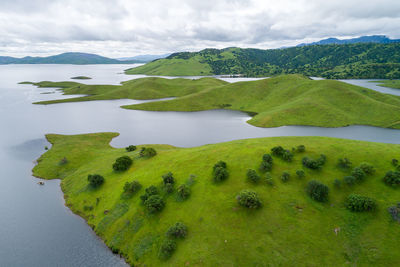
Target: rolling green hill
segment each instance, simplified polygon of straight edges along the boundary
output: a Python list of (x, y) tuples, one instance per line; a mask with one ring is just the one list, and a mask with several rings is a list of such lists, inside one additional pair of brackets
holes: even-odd
[(331, 45), (316, 45), (278, 49), (263, 50), (259, 49), (226, 48), (221, 50), (215, 49), (207, 49), (197, 52), (187, 52), (175, 53), (164, 59), (160, 59), (135, 68), (127, 69), (126, 74), (168, 75), (175, 76), (237, 74), (241, 74), (251, 77), (262, 77), (280, 74), (291, 74), (295, 73), (335, 79), (358, 78), (362, 79), (367, 78), (400, 78), (400, 43), (379, 44), (375, 43), (357, 43), (355, 44)]
[(286, 125), (308, 125), (326, 127), (337, 127), (357, 124), (383, 127), (400, 128), (400, 97), (381, 93), (368, 89), (333, 80), (325, 80), (315, 81), (299, 75), (285, 75), (268, 79), (246, 82), (238, 82), (208, 89), (168, 101), (161, 101), (125, 106), (124, 108), (132, 109), (162, 111), (197, 111), (223, 108), (248, 112), (257, 114), (248, 122), (252, 125), (262, 127), (274, 127)]
[[(400, 155), (400, 145), (374, 143), (321, 137), (282, 137), (241, 140), (192, 148), (179, 148), (166, 145), (149, 145), (157, 150), (157, 155), (151, 158), (139, 157), (140, 145), (134, 153), (110, 147), (109, 141), (119, 134), (111, 133), (72, 136), (46, 135), (53, 147), (42, 156), (33, 170), (33, 175), (47, 179), (62, 179), (61, 184), (67, 206), (74, 212), (86, 219), (88, 223), (113, 251), (124, 256), (129, 263), (135, 266), (394, 266), (400, 265), (400, 259), (398, 254), (400, 229), (399, 223), (392, 219), (387, 209), (400, 201), (399, 188), (387, 186), (382, 179), (386, 172), (394, 168), (390, 162)], [(258, 170), (263, 154), (270, 153), (271, 148), (279, 145), (289, 148), (305, 145), (305, 152), (295, 152), (291, 163), (274, 156), (268, 184), (264, 174), (259, 172), (261, 179), (257, 184), (246, 180), (247, 169)], [(342, 170), (337, 166), (338, 158), (348, 158), (355, 168), (363, 162), (372, 162), (377, 172), (366, 177), (364, 181), (351, 185), (343, 184), (343, 177), (350, 175), (352, 168)], [(158, 258), (160, 248), (165, 241), (168, 228), (177, 222), (183, 222), (187, 227), (187, 238), (177, 240), (176, 250), (168, 260)], [(166, 207), (156, 214), (150, 214), (139, 198), (151, 184), (157, 187)], [(352, 192), (375, 199), (377, 210), (366, 212), (352, 212), (346, 208), (347, 198)], [(306, 184), (313, 179), (321, 182), (329, 187), (328, 202), (317, 202), (306, 194)], [(263, 205), (258, 209), (248, 209), (237, 204), (238, 192), (245, 189), (256, 191)], [(229, 177), (220, 184), (212, 181), (212, 166), (219, 160), (226, 161)], [(320, 170), (312, 170), (302, 166), (302, 157), (318, 158), (320, 154), (326, 154), (326, 162)], [(135, 162), (126, 172), (114, 172), (111, 165), (119, 156), (128, 156)], [(175, 191), (168, 194), (162, 190), (162, 175), (172, 171), (175, 181)], [(136, 180), (143, 186), (138, 192), (128, 197), (122, 193), (125, 183)], [(90, 173), (103, 175), (106, 182), (97, 188), (89, 187), (87, 178)], [(187, 200), (179, 199), (176, 189), (182, 184), (187, 184), (192, 192)], [(290, 173), (290, 179), (284, 183), (280, 177), (285, 170)], [(297, 170), (304, 170), (305, 178), (299, 178), (295, 174)], [(342, 181), (340, 186), (333, 186), (334, 179)]]

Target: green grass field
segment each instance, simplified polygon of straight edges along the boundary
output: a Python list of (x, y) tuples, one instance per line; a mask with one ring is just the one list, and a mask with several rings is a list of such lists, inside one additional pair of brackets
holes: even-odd
[(379, 86), (387, 87), (396, 89), (400, 89), (400, 80), (386, 80), (384, 81), (377, 81)]
[[(155, 148), (159, 154), (152, 158), (139, 158), (140, 145), (134, 153), (109, 146), (110, 140), (119, 134), (113, 133), (99, 133), (85, 135), (66, 136), (50, 134), (46, 137), (53, 145), (51, 149), (41, 156), (33, 170), (33, 175), (47, 179), (62, 179), (61, 185), (64, 192), (67, 206), (74, 212), (85, 218), (107, 245), (122, 254), (131, 265), (140, 266), (362, 266), (398, 266), (400, 262), (398, 251), (400, 244), (400, 225), (392, 220), (386, 209), (400, 201), (399, 190), (383, 184), (382, 178), (387, 171), (393, 169), (391, 159), (400, 157), (400, 145), (385, 144), (320, 137), (283, 137), (240, 140), (191, 148), (179, 148), (167, 145), (145, 145)], [(165, 195), (166, 206), (159, 214), (151, 215), (144, 209), (139, 197), (147, 186), (153, 185), (160, 186), (162, 181), (161, 176), (171, 170), (176, 180), (176, 186), (187, 182), (191, 174), (197, 175), (191, 187), (192, 194), (187, 201), (178, 201), (175, 194)], [(246, 181), (246, 169), (258, 169), (262, 155), (278, 144), (288, 149), (304, 144), (307, 150), (302, 153), (296, 152), (293, 161), (289, 163), (275, 157), (271, 173), (275, 186), (267, 185), (264, 178), (256, 185)], [(361, 183), (336, 189), (332, 184), (335, 178), (341, 179), (350, 173), (336, 167), (337, 159), (348, 157), (356, 167), (363, 162), (371, 162), (375, 167), (377, 172)], [(165, 230), (178, 221), (185, 223), (189, 229), (186, 239), (178, 241), (177, 249), (169, 260), (163, 261), (157, 257), (161, 242), (165, 239)], [(375, 198), (378, 204), (377, 211), (352, 213), (344, 207), (345, 199), (352, 192)], [(329, 186), (329, 201), (321, 204), (309, 198), (305, 191), (306, 183), (314, 178)], [(242, 189), (251, 189), (258, 193), (263, 203), (260, 209), (248, 210), (238, 205), (235, 197)], [(327, 162), (320, 171), (305, 169), (306, 177), (299, 180), (295, 175), (295, 171), (303, 168), (301, 162), (302, 156), (317, 157), (322, 153), (327, 156)], [(227, 161), (230, 177), (219, 185), (212, 182), (212, 166), (219, 160)], [(134, 161), (130, 169), (121, 173), (112, 171), (112, 165), (116, 158), (123, 155), (129, 155)], [(144, 187), (130, 199), (121, 197), (124, 184), (133, 180), (139, 181)], [(105, 176), (105, 183), (98, 189), (88, 188), (87, 175), (96, 173)], [(291, 174), (290, 180), (284, 184), (279, 178), (284, 170)], [(61, 163), (64, 156), (68, 162)], [(333, 231), (340, 227), (338, 234)]]
[(268, 79), (246, 82), (240, 82), (212, 88), (171, 100), (124, 106), (123, 108), (144, 110), (163, 111), (196, 111), (222, 108), (250, 112), (258, 114), (247, 122), (255, 126), (262, 127), (274, 127), (286, 125), (307, 125), (325, 127), (337, 127), (351, 125), (369, 125), (381, 127), (400, 128), (400, 97), (381, 93), (368, 89), (333, 80), (325, 80), (315, 81), (299, 75), (284, 75)]

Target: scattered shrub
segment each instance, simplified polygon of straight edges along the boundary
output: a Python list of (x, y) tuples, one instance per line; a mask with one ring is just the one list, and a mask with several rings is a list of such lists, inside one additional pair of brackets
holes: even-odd
[(59, 164), (60, 166), (64, 165), (68, 163), (68, 161), (66, 157), (64, 157), (60, 160)]
[(84, 211), (92, 211), (93, 210), (93, 206), (88, 206), (86, 204), (83, 208)]
[(126, 182), (123, 189), (125, 194), (133, 194), (137, 192), (141, 189), (142, 185), (137, 181), (133, 181), (131, 182)]
[(88, 175), (88, 177), (89, 185), (94, 188), (96, 188), (103, 184), (104, 182), (104, 177), (98, 174), (91, 174), (93, 175)]
[(186, 183), (189, 187), (190, 186), (193, 185), (196, 181), (197, 176), (193, 174), (190, 174), (188, 179)]
[(345, 178), (344, 176), (343, 182), (348, 185), (351, 186), (355, 184), (356, 180), (357, 179), (353, 176), (346, 176)]
[(174, 180), (173, 174), (170, 172), (167, 173), (163, 175), (162, 176), (163, 182), (164, 184), (171, 183), (169, 184), (174, 184), (175, 181)]
[(272, 155), (280, 157), (283, 155), (284, 151), (285, 151), (283, 147), (279, 146), (275, 146), (277, 147), (273, 147), (271, 150)]
[(392, 219), (398, 222), (400, 222), (400, 203), (396, 203), (398, 204), (396, 206), (392, 206), (388, 208), (388, 211), (392, 217)]
[(145, 194), (140, 196), (141, 199), (144, 203), (150, 196), (154, 195), (158, 195), (159, 193), (159, 191), (157, 187), (153, 185), (145, 189)]
[(258, 183), (261, 178), (260, 177), (255, 170), (251, 169), (250, 168), (247, 172), (247, 177), (248, 181), (255, 183)]
[(148, 197), (144, 202), (144, 204), (147, 209), (149, 213), (155, 213), (160, 211), (164, 208), (165, 204), (165, 203), (161, 197), (159, 195), (155, 194)]
[(180, 198), (184, 200), (188, 198), (190, 196), (191, 192), (190, 188), (188, 188), (190, 187), (184, 184), (183, 184), (179, 186), (177, 190), (177, 193)]
[(174, 190), (174, 184), (170, 183), (166, 183), (163, 185), (163, 189), (166, 193), (171, 194)]
[(159, 258), (163, 260), (170, 258), (176, 249), (177, 245), (176, 246), (176, 241), (168, 239), (165, 239), (161, 245), (159, 253)]
[(333, 184), (336, 188), (340, 188), (342, 183), (341, 180), (337, 179), (335, 179), (333, 183)]
[(400, 185), (400, 171), (388, 171), (385, 175), (383, 179), (386, 184), (388, 185), (395, 186)]
[(316, 160), (308, 157), (304, 157), (302, 160), (303, 167), (304, 166), (308, 168), (316, 170), (322, 168), (326, 161), (326, 156), (322, 154), (321, 154), (319, 158), (317, 159)]
[(288, 150), (285, 150), (282, 155), (282, 159), (288, 162), (291, 162), (293, 159), (293, 155), (294, 157), (293, 153)]
[(129, 152), (135, 151), (137, 148), (135, 145), (130, 145), (127, 147), (125, 147), (126, 151)]
[(140, 153), (138, 154), (142, 157), (152, 157), (156, 155), (157, 155), (157, 153), (155, 149), (150, 147), (149, 148), (143, 147), (142, 146)]
[(187, 229), (186, 225), (181, 222), (177, 222), (176, 224), (172, 226), (168, 229), (166, 234), (168, 237), (175, 238), (185, 238), (187, 234)]
[(356, 167), (352, 170), (351, 175), (352, 176), (356, 178), (356, 181), (360, 182), (364, 180), (366, 175), (364, 171), (359, 167)]
[(297, 146), (297, 147), (296, 151), (300, 153), (305, 152), (305, 146), (304, 145), (301, 145)]
[(44, 149), (47, 150), (48, 150), (48, 146), (45, 146)]
[(313, 180), (309, 182), (307, 186), (307, 192), (311, 198), (315, 200), (320, 202), (324, 202), (327, 201), (328, 197), (329, 190), (328, 186), (325, 185), (318, 181), (314, 180)]
[(352, 165), (351, 161), (347, 158), (339, 158), (338, 160), (338, 164), (337, 164), (339, 168), (345, 169), (349, 169)]
[(246, 208), (255, 209), (260, 207), (262, 203), (261, 202), (256, 192), (248, 190), (242, 190), (237, 197), (237, 198), (239, 205), (246, 207)]
[(296, 173), (297, 177), (300, 178), (304, 178), (305, 176), (305, 172), (302, 170), (297, 170)]
[(269, 154), (264, 154), (262, 158), (262, 161), (266, 162), (272, 165), (273, 161), (273, 159), (271, 155)]
[(394, 166), (398, 166), (399, 161), (396, 159), (392, 159), (392, 165)]
[(213, 170), (214, 170), (219, 167), (223, 168), (227, 168), (227, 166), (226, 162), (222, 161), (219, 161), (214, 165)]
[(289, 181), (290, 177), (290, 173), (286, 171), (284, 171), (281, 176), (281, 178), (282, 182), (286, 182)]
[(273, 186), (274, 184), (274, 182), (270, 173), (268, 171), (265, 176), (266, 183), (269, 185)]
[(350, 194), (347, 200), (347, 202), (346, 206), (349, 210), (358, 212), (367, 211), (371, 211), (375, 209), (376, 207), (376, 201), (368, 197), (359, 195), (357, 194)]
[(218, 167), (214, 170), (213, 177), (215, 182), (220, 182), (226, 180), (228, 178), (229, 174), (226, 168)]
[(116, 171), (124, 171), (128, 169), (132, 164), (133, 163), (132, 159), (128, 156), (123, 156), (118, 158), (117, 158), (115, 162), (112, 167)]
[(373, 165), (372, 165), (368, 163), (364, 162), (360, 164), (359, 167), (366, 175), (373, 175), (375, 173), (375, 169)]
[(262, 172), (266, 172), (271, 170), (272, 169), (272, 165), (268, 162), (266, 161), (262, 161), (260, 165), (259, 170)]

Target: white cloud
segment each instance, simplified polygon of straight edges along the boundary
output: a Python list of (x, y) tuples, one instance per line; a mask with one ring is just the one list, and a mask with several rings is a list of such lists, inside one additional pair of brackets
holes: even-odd
[(222, 48), (230, 46), (272, 48), (330, 37), (346, 37), (377, 34), (386, 34), (393, 38), (400, 38), (400, 1), (396, 0), (338, 0), (334, 1), (320, 0), (282, 0), (278, 1), (260, 0), (188, 0), (184, 1), (172, 0), (120, 0), (116, 1), (96, 0), (83, 1), (79, 0), (2, 0), (0, 7), (0, 55), (20, 56), (31, 55), (47, 55), (69, 51), (90, 52), (112, 57), (129, 56), (144, 53), (163, 53), (177, 51), (192, 51), (210, 47)]

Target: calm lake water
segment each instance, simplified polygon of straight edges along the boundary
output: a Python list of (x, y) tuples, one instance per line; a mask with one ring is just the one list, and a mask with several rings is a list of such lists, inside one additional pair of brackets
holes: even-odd
[[(240, 112), (221, 110), (188, 113), (184, 112), (153, 112), (125, 110), (118, 107), (122, 105), (143, 102), (130, 100), (99, 101), (61, 104), (44, 106), (30, 104), (35, 101), (66, 97), (53, 89), (36, 87), (29, 85), (17, 85), (21, 81), (40, 81), (44, 80), (59, 81), (80, 75), (91, 76), (93, 80), (83, 80), (84, 83), (117, 84), (121, 81), (145, 76), (141, 75), (128, 76), (123, 74), (124, 69), (130, 67), (125, 65), (88, 65), (84, 66), (68, 65), (1, 65), (0, 70), (0, 123), (3, 127), (0, 140), (0, 159), (2, 163), (0, 170), (0, 209), (2, 213), (0, 219), (0, 266), (127, 266), (118, 256), (113, 255), (82, 219), (65, 207), (58, 180), (45, 181), (45, 186), (37, 185), (39, 180), (31, 176), (32, 162), (41, 155), (48, 144), (44, 138), (45, 133), (73, 134), (104, 131), (116, 131), (122, 134), (111, 142), (113, 146), (122, 147), (130, 144), (163, 143), (186, 147), (246, 138), (276, 136), (326, 136), (392, 143), (400, 143), (400, 131), (363, 126), (355, 126), (340, 128), (326, 128), (295, 126), (272, 128), (258, 128), (247, 124), (248, 115)], [(388, 90), (365, 81), (352, 80), (351, 82), (377, 90)], [(245, 79), (223, 79), (233, 82)]]

